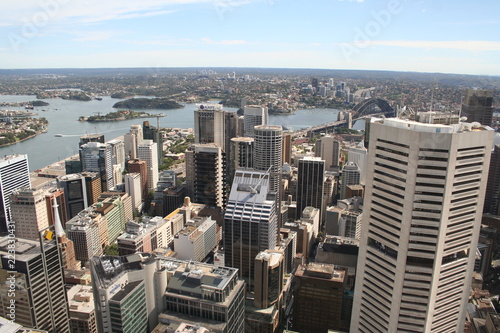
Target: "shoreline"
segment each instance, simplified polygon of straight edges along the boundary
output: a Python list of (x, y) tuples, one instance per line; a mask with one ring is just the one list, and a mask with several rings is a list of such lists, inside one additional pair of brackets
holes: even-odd
[(47, 130), (45, 130), (38, 133), (36, 133), (25, 138), (18, 140), (14, 142), (4, 144), (0, 145), (0, 148), (10, 146), (27, 140), (35, 137), (41, 134), (47, 133)]

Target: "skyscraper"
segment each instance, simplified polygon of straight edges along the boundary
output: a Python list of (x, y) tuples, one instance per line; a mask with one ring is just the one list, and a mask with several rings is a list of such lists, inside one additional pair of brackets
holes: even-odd
[(449, 125), (425, 124), (412, 121), (391, 118), (371, 120), (370, 129), (370, 147), (368, 161), (368, 175), (363, 216), (351, 328), (352, 332), (463, 332), (465, 312), (473, 270), (486, 184), (486, 177), (494, 131), (487, 127), (464, 123)]
[(292, 135), (289, 133), (285, 134), (283, 134), (283, 163), (286, 163), (291, 164), (292, 150)]
[(344, 166), (342, 170), (342, 176), (340, 192), (340, 198), (345, 200), (346, 196), (346, 189), (348, 185), (356, 185), (360, 184), (361, 173), (359, 168), (356, 164), (352, 162), (347, 162)]
[(67, 218), (70, 219), (77, 215), (81, 211), (89, 206), (87, 198), (87, 193), (85, 177), (80, 174), (70, 174), (58, 178), (58, 187), (62, 188), (64, 191), (66, 206)]
[(236, 137), (231, 139), (230, 157), (227, 162), (228, 176), (229, 183), (233, 178), (235, 172), (237, 168), (253, 168), (253, 161), (254, 139), (246, 137)]
[(321, 157), (325, 162), (325, 167), (327, 171), (339, 171), (340, 153), (340, 142), (334, 137), (326, 136), (316, 141), (315, 146), (315, 157)]
[[(158, 166), (162, 166), (164, 162), (163, 161), (164, 154), (163, 153), (163, 135), (159, 128), (150, 125), (148, 121), (144, 121), (142, 126), (143, 132), (143, 140), (152, 140), (156, 145), (157, 155), (156, 153), (157, 163)], [(140, 141), (139, 141), (137, 146), (139, 147)]]
[[(51, 333), (69, 333), (69, 317), (62, 262), (61, 257), (54, 234), (54, 226), (41, 231), (39, 241), (17, 238), (14, 242), (15, 259), (13, 263), (11, 257), (12, 239), (7, 236), (0, 237), (0, 257), (4, 268), (0, 268), (0, 280), (5, 281), (10, 281), (9, 285), (3, 282), (0, 286), (0, 297), (6, 297), (2, 300), (3, 304), (15, 303), (15, 322), (25, 326), (47, 331)], [(5, 307), (1, 307), (0, 315), (6, 316), (2, 311), (10, 311)], [(7, 292), (11, 285), (15, 286), (15, 292)]]
[(140, 173), (129, 173), (124, 176), (126, 193), (128, 193), (132, 199), (132, 207), (135, 212), (139, 212), (142, 208), (142, 194), (141, 181), (141, 177)]
[(147, 189), (148, 179), (148, 169), (145, 161), (137, 159), (133, 159), (135, 160), (129, 160), (127, 163), (128, 167), (128, 171), (131, 173), (139, 173), (140, 175), (141, 182), (142, 198), (146, 198), (148, 193), (148, 187)]
[(11, 210), (12, 218), (16, 225), (16, 229), (15, 231), (16, 237), (39, 240), (39, 230), (46, 229), (49, 225), (48, 215), (44, 192), (41, 189), (37, 190), (29, 188), (21, 188), (14, 191), (11, 196)]
[(116, 186), (123, 183), (122, 178), (122, 173), (125, 169), (125, 152), (123, 140), (115, 139), (107, 142), (107, 144), (109, 147), (111, 156), (110, 157), (110, 161), (111, 165), (115, 168), (117, 172), (114, 172), (118, 175), (113, 177), (113, 182), (114, 186)]
[[(210, 104), (205, 104), (197, 105), (197, 108), (194, 112), (194, 125), (195, 143), (200, 144), (211, 143), (215, 143), (215, 111), (222, 111), (223, 105), (219, 104)], [(220, 131), (220, 127), (217, 129)]]
[(114, 187), (113, 168), (111, 146), (97, 142), (90, 142), (80, 146), (80, 155), (83, 171), (98, 172), (101, 178), (101, 188), (103, 192), (107, 191)]
[(352, 162), (354, 163), (359, 167), (360, 171), (360, 183), (365, 183), (366, 179), (367, 158), (368, 154), (367, 150), (364, 146), (364, 141), (360, 141), (360, 143), (355, 147), (350, 147), (348, 150), (348, 162)]
[[(193, 197), (193, 201), (199, 203), (204, 204), (210, 207), (217, 207), (221, 208), (225, 206), (226, 199), (225, 176), (224, 172), (225, 166), (225, 160), (224, 155), (220, 146), (213, 143), (211, 144), (197, 144), (193, 146), (193, 151), (188, 153), (193, 156), (191, 156), (190, 170), (186, 170), (186, 181)], [(188, 164), (188, 158), (185, 163)]]
[(10, 204), (10, 196), (13, 191), (21, 187), (31, 187), (28, 164), (28, 159), (27, 155), (10, 155), (0, 159), (0, 231), (7, 231), (7, 223), (11, 221)]
[(270, 250), (259, 252), (255, 259), (255, 275), (254, 279), (255, 287), (255, 293), (254, 306), (261, 309), (265, 309), (279, 301), (283, 288), (284, 266), (284, 255), (282, 251)]
[(252, 105), (254, 106), (244, 106), (244, 137), (254, 137), (254, 126), (267, 125), (268, 123), (268, 109), (267, 107)]
[(469, 89), (466, 94), (465, 98), (463, 102), (461, 112), (461, 116), (467, 117), (467, 122), (478, 122), (483, 125), (491, 126), (492, 122), (493, 110), (492, 103), (493, 105), (493, 93), (492, 91), (476, 89)]
[(489, 168), (487, 188), (486, 192), (484, 208), (484, 212), (495, 215), (500, 215), (500, 145), (495, 145), (494, 150), (492, 153)]
[(324, 181), (325, 161), (318, 157), (305, 157), (298, 161), (297, 188), (296, 202), (297, 201), (296, 219), (300, 218), (305, 207), (311, 206), (320, 210), (321, 217), (323, 216), (324, 204), (323, 196), (324, 190)]
[(251, 289), (254, 283), (250, 283), (254, 276), (254, 260), (258, 253), (267, 249), (274, 250), (277, 243), (278, 222), (275, 193), (269, 194), (270, 182), (270, 177), (268, 173), (250, 170), (237, 170), (233, 182), (224, 218), (224, 231), (225, 265), (239, 269), (240, 276), (248, 281)]
[(255, 126), (254, 131), (254, 169), (266, 172), (264, 171), (270, 170), (270, 191), (272, 192), (279, 193), (281, 178), (281, 169), (283, 165), (282, 158), (283, 158), (282, 149), (283, 132), (281, 126), (275, 126), (263, 125), (261, 126)]
[(139, 143), (138, 148), (138, 158), (146, 162), (147, 170), (147, 188), (150, 190), (155, 188), (157, 184), (158, 180), (158, 160), (157, 155), (158, 153), (157, 148), (157, 144), (151, 140), (144, 140)]
[(137, 149), (138, 143), (144, 139), (143, 134), (142, 125), (131, 125), (129, 132), (124, 135), (124, 142), (125, 158), (128, 160), (137, 158)]

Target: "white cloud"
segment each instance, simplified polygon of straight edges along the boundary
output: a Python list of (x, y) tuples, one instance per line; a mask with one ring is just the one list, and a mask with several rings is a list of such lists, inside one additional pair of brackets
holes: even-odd
[(227, 40), (215, 41), (209, 38), (202, 38), (202, 42), (209, 44), (216, 45), (240, 45), (248, 43), (246, 42), (248, 41), (242, 40)]
[(108, 40), (115, 36), (119, 34), (118, 33), (111, 31), (86, 31), (84, 32), (76, 32), (72, 33), (80, 37), (77, 37), (72, 40), (79, 42), (96, 41)]
[[(380, 41), (374, 40), (372, 41), (362, 42), (364, 43), (376, 46), (385, 46), (398, 47), (411, 48), (434, 49), (453, 49), (457, 50), (480, 51), (496, 51), (500, 50), (500, 42), (488, 41), (407, 41), (403, 40), (385, 41)], [(349, 45), (353, 45), (356, 46), (356, 42)]]
[(87, 23), (99, 22), (108, 20), (127, 19), (142, 17), (147, 17), (170, 14), (178, 10), (180, 6), (192, 4), (213, 4), (222, 3), (230, 6), (235, 7), (249, 3), (250, 0), (238, 1), (240, 0), (143, 0), (139, 1), (135, 0), (91, 0), (81, 1), (59, 0), (47, 0), (43, 1), (35, 0), (25, 0), (21, 1), (9, 1), (2, 4), (1, 26), (14, 25), (21, 25), (28, 21), (33, 21), (36, 16), (46, 16), (51, 22), (60, 21)]

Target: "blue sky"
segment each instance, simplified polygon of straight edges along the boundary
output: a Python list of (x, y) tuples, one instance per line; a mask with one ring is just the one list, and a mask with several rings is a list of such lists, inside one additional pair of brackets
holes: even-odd
[(292, 68), (360, 69), (500, 75), (500, 0), (485, 0), (477, 2), (461, 0), (313, 0), (89, 0), (23, 0), (3, 3), (0, 15), (0, 68), (198, 67), (269, 67)]

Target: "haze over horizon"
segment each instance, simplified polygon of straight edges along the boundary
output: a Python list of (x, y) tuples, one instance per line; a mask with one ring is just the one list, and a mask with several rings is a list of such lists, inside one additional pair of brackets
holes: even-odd
[(500, 75), (500, 20), (496, 15), (500, 10), (499, 1), (486, 1), (475, 3), (448, 0), (437, 3), (431, 1), (393, 0), (378, 2), (367, 0), (318, 0), (313, 3), (303, 1), (267, 0), (147, 0), (140, 3), (129, 0), (120, 0), (75, 2), (68, 0), (21, 1), (4, 3), (0, 23), (0, 47), (1, 69), (41, 68), (231, 67), (377, 70), (484, 75)]

